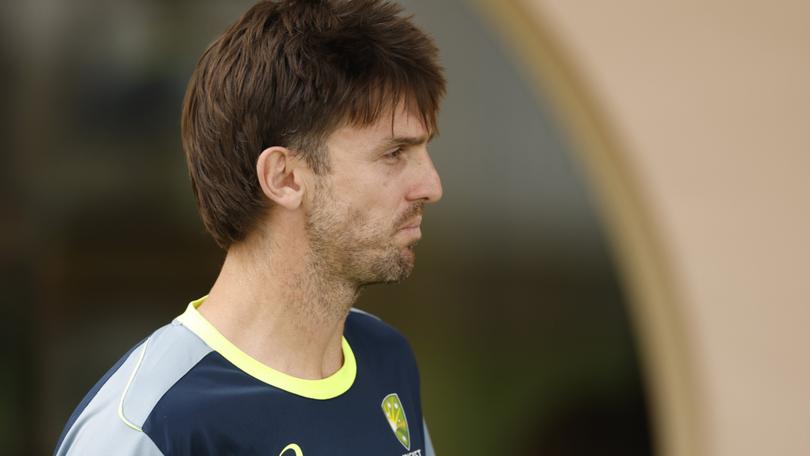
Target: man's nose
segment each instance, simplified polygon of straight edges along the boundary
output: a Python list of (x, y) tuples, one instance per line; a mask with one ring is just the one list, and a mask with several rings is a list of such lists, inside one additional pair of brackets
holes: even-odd
[(419, 155), (418, 180), (412, 191), (409, 199), (414, 200), (423, 200), (430, 203), (439, 201), (442, 197), (443, 191), (440, 177), (427, 151)]

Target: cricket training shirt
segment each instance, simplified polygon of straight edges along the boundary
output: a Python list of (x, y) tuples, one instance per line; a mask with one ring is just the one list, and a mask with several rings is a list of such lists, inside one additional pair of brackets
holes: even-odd
[(374, 316), (353, 309), (347, 317), (342, 344), (344, 364), (336, 373), (322, 380), (299, 379), (272, 369), (247, 355), (224, 338), (197, 310), (204, 298), (190, 303), (185, 313), (155, 332), (124, 355), (90, 391), (70, 417), (56, 447), (55, 455), (167, 455), (218, 455), (305, 456), (334, 455), (390, 456), (433, 456), (434, 452), (422, 417), (418, 371), (413, 354), (406, 340), (395, 330)]

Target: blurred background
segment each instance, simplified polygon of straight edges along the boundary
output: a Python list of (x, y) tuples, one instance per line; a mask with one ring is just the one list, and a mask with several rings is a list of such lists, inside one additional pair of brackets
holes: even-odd
[[(251, 1), (95, 1), (66, 2), (37, 0), (4, 4), (5, 99), (10, 143), (3, 157), (3, 288), (3, 334), (8, 338), (0, 427), (8, 454), (45, 454), (51, 450), (68, 416), (94, 382), (133, 344), (183, 311), (188, 301), (206, 293), (224, 257), (204, 231), (192, 196), (179, 141), (179, 113), (185, 86), (197, 59), (209, 42), (251, 5)], [(413, 345), (422, 369), (425, 413), (438, 450), (445, 454), (593, 454), (649, 454), (646, 411), (632, 333), (616, 273), (592, 204), (553, 116), (534, 94), (476, 10), (464, 2), (408, 1), (403, 5), (438, 42), (450, 86), (441, 116), (441, 134), (431, 149), (445, 188), (445, 199), (427, 212), (418, 265), (412, 279), (400, 285), (368, 289), (357, 304), (403, 330)]]
[[(798, 2), (779, 2), (779, 7), (718, 5), (654, 7), (628, 0), (602, 5), (536, 0), (402, 0), (403, 5), (438, 43), (450, 86), (431, 153), (443, 180), (445, 197), (427, 210), (415, 274), (403, 284), (368, 289), (357, 304), (399, 328), (410, 339), (420, 363), (425, 414), (438, 453), (445, 455), (676, 455), (807, 454), (810, 442), (800, 428), (810, 417), (810, 348), (807, 274), (810, 256), (803, 233), (810, 232), (810, 162), (807, 7)], [(253, 3), (248, 1), (31, 0), (0, 4), (0, 90), (5, 102), (0, 110), (0, 348), (5, 364), (0, 371), (0, 449), (7, 455), (49, 455), (69, 414), (96, 380), (132, 345), (182, 312), (189, 301), (207, 293), (224, 256), (206, 234), (197, 215), (179, 141), (179, 114), (186, 82), (206, 45)]]

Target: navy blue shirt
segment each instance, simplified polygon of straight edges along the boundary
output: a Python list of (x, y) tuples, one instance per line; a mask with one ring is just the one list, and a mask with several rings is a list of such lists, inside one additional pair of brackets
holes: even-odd
[(346, 321), (342, 343), (344, 364), (336, 373), (323, 380), (298, 379), (263, 365), (231, 344), (196, 309), (204, 298), (191, 303), (185, 313), (130, 350), (91, 390), (70, 418), (60, 439), (55, 454), (107, 455), (112, 454), (165, 455), (222, 455), (311, 456), (322, 455), (425, 456), (434, 454), (422, 416), (417, 365), (408, 343), (398, 332), (374, 316), (352, 309)]

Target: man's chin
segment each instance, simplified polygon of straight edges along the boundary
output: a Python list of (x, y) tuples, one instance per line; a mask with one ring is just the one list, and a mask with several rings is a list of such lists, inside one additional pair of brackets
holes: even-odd
[(415, 250), (414, 252), (415, 243), (405, 247), (401, 253), (399, 264), (401, 272), (399, 281), (409, 277), (414, 268), (415, 264)]
[(368, 279), (363, 281), (361, 286), (367, 286), (377, 284), (388, 284), (397, 283), (408, 278), (413, 271), (415, 259), (415, 255), (411, 247), (405, 247), (398, 258), (378, 268)]

